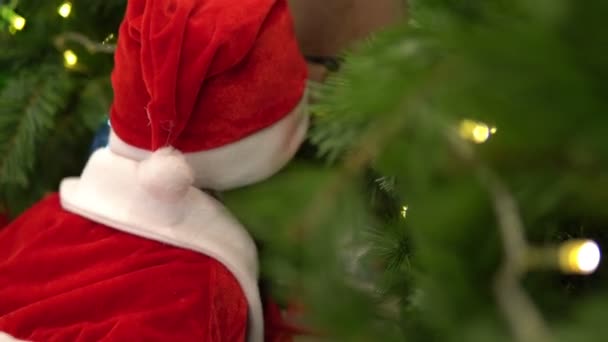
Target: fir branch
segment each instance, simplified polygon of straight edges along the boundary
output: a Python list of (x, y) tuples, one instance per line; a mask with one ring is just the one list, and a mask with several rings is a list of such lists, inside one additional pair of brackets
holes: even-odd
[(530, 249), (526, 240), (524, 232), (524, 226), (514, 198), (498, 176), (493, 171), (480, 161), (476, 159), (472, 146), (461, 139), (453, 130), (448, 127), (445, 132), (449, 144), (459, 157), (473, 165), (478, 178), (480, 182), (490, 194), (502, 239), (505, 256), (502, 265), (495, 278), (495, 293), (499, 306), (508, 322), (517, 341), (526, 342), (546, 342), (551, 340), (551, 334), (542, 316), (520, 283), (521, 277), (527, 270), (527, 262), (526, 258)]
[[(412, 32), (408, 26), (404, 25), (376, 35), (360, 44), (355, 53), (345, 53), (345, 62), (340, 72), (330, 76), (319, 92), (321, 94), (319, 102), (311, 108), (318, 115), (310, 133), (311, 142), (318, 147), (319, 155), (331, 163), (339, 159), (348, 158), (346, 154), (356, 148), (357, 144), (362, 140), (366, 130), (379, 116), (391, 111), (401, 100), (402, 94), (416, 90), (410, 89), (413, 80), (420, 79), (421, 83), (426, 82), (426, 77), (436, 63), (437, 43), (431, 36), (423, 32)], [(398, 70), (389, 71), (385, 66), (398, 64)]]
[(110, 107), (112, 100), (112, 91), (110, 79), (106, 76), (88, 81), (86, 85), (82, 89), (79, 95), (79, 101), (76, 107), (76, 113), (81, 125), (92, 131), (98, 130), (104, 120), (108, 120), (108, 110)]
[(32, 169), (36, 156), (36, 144), (47, 136), (53, 127), (55, 115), (62, 107), (72, 88), (72, 83), (64, 70), (54, 67), (42, 66), (35, 72), (25, 72), (8, 81), (6, 86), (0, 95), (0, 184), (25, 186), (29, 185), (28, 174)]
[(308, 230), (318, 225), (319, 223), (335, 205), (335, 200), (349, 182), (363, 171), (395, 136), (401, 132), (408, 119), (407, 113), (414, 111), (420, 103), (419, 99), (424, 99), (439, 82), (443, 82), (451, 66), (448, 61), (436, 65), (429, 71), (426, 79), (414, 92), (405, 95), (401, 102), (393, 112), (386, 115), (378, 122), (369, 126), (358, 140), (357, 145), (345, 159), (341, 170), (327, 185), (324, 190), (319, 192), (309, 206), (294, 222), (292, 226), (297, 227), (293, 231), (295, 239), (299, 239), (307, 234)]

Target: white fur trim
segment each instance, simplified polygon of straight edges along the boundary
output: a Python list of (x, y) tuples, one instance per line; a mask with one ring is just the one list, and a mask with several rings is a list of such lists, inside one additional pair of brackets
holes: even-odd
[(0, 342), (28, 342), (24, 340), (17, 339), (5, 333), (1, 332), (0, 333)]
[(96, 151), (90, 158), (80, 178), (69, 178), (62, 181), (60, 188), (61, 205), (67, 210), (125, 232), (205, 254), (214, 258), (226, 266), (234, 275), (244, 292), (249, 304), (249, 341), (263, 341), (263, 313), (257, 281), (258, 272), (257, 249), (250, 235), (230, 214), (222, 205), (210, 196), (191, 186), (184, 197), (178, 199), (153, 196), (135, 181), (140, 163), (115, 154), (108, 147)]
[(166, 147), (153, 152), (149, 158), (140, 162), (137, 169), (137, 182), (142, 186), (153, 196), (159, 198), (176, 201), (184, 197), (193, 184), (194, 180), (193, 170), (188, 165), (182, 153), (170, 147)]
[[(308, 117), (307, 94), (290, 114), (271, 126), (233, 143), (210, 150), (192, 153), (185, 153), (186, 158), (195, 173), (195, 186), (200, 188), (222, 190), (234, 188), (254, 183), (267, 178), (283, 167), (293, 156), (304, 139), (308, 126)], [(111, 130), (109, 141), (110, 148), (116, 153), (131, 159), (140, 161), (148, 158), (152, 152), (127, 144)]]

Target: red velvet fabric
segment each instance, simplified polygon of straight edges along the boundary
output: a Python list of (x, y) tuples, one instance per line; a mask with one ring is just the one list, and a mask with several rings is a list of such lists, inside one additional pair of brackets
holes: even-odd
[(247, 302), (238, 283), (227, 269), (215, 260), (203, 255), (123, 233), (65, 211), (60, 207), (58, 195), (54, 194), (40, 202), (0, 231), (0, 330), (21, 339), (36, 341), (243, 341), (246, 337), (247, 319)]
[(288, 322), (284, 316), (290, 312), (282, 309), (273, 301), (270, 300), (266, 302), (264, 309), (265, 315), (265, 341), (282, 342), (292, 342), (295, 336), (312, 336), (308, 331)]
[(285, 0), (167, 0), (161, 1), (129, 0), (125, 18), (120, 28), (112, 80), (115, 96), (111, 112), (111, 123), (114, 130), (122, 140), (136, 147), (152, 150), (169, 144), (184, 152), (194, 152), (218, 147), (241, 139), (278, 121), (292, 111), (299, 102), (304, 92), (307, 74), (306, 64), (299, 50), (295, 37), (292, 20)]

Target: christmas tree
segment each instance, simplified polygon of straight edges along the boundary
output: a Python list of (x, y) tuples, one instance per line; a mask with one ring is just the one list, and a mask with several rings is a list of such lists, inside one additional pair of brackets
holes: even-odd
[(72, 12), (72, 3), (66, 2), (0, 1), (1, 20), (0, 25), (0, 63), (3, 67), (0, 71), (0, 149), (2, 155), (0, 177), (2, 202), (6, 204), (14, 215), (20, 212), (47, 192), (56, 191), (59, 180), (67, 174), (77, 174), (86, 158), (93, 132), (106, 119), (112, 96), (109, 76), (112, 68), (112, 42), (124, 9), (124, 1), (97, 1), (81, 5)]
[[(603, 315), (608, 313), (605, 268), (595, 271), (606, 236), (608, 188), (608, 150), (603, 131), (608, 125), (606, 90), (608, 39), (601, 31), (608, 4), (601, 1), (511, 1), (419, 0), (411, 2), (409, 18), (345, 51), (342, 67), (323, 85), (314, 86), (313, 128), (308, 142), (296, 160), (280, 174), (261, 184), (217, 195), (259, 241), (263, 276), (269, 292), (286, 303), (300, 303), (303, 313), (297, 317), (321, 339), (344, 341), (604, 341)], [(114, 36), (124, 8), (124, 1), (90, 1), (83, 3), (22, 1), (0, 2), (3, 30), (0, 34), (0, 181), (1, 201), (14, 216), (48, 192), (55, 191), (60, 178), (80, 173), (96, 129), (105, 122), (112, 95), (109, 84)]]

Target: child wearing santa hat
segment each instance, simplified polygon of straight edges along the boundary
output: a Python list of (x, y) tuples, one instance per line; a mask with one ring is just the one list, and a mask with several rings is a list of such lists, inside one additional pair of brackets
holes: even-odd
[(59, 193), (46, 197), (0, 232), (0, 331), (19, 339), (37, 341), (241, 341), (262, 341), (264, 336), (263, 312), (257, 282), (258, 270), (256, 246), (247, 231), (214, 199), (199, 188), (223, 190), (259, 181), (275, 173), (291, 158), (304, 138), (308, 122), (305, 93), (307, 70), (295, 39), (286, 0), (182, 0), (130, 0), (119, 33), (112, 83), (115, 95), (111, 110), (111, 131), (109, 147), (94, 152), (80, 177), (63, 180)]
[[(306, 65), (298, 49), (285, 0), (182, 0), (130, 0), (120, 29), (112, 80), (114, 91), (109, 146), (93, 153), (80, 177), (63, 180), (59, 194), (51, 194), (0, 231), (0, 341), (28, 340), (33, 341), (236, 341), (281, 338), (281, 322), (265, 322), (257, 281), (258, 270), (256, 246), (246, 230), (229, 214), (221, 204), (200, 189), (223, 190), (250, 184), (271, 176), (289, 161), (304, 138), (308, 123), (306, 104)], [(277, 315), (274, 305), (269, 310)]]

